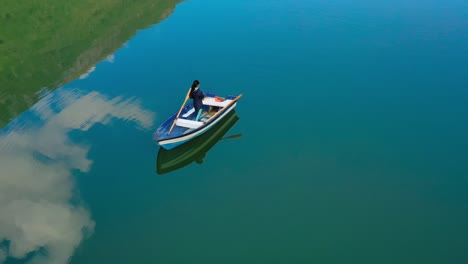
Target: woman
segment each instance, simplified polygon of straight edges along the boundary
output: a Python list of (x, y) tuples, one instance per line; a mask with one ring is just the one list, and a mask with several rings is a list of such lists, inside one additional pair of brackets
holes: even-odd
[(195, 121), (198, 121), (200, 117), (202, 112), (203, 104), (202, 99), (203, 101), (204, 96), (203, 92), (199, 89), (200, 83), (198, 80), (194, 80), (192, 85), (191, 88), (190, 94), (190, 98), (192, 98), (194, 107), (195, 109), (196, 116)]

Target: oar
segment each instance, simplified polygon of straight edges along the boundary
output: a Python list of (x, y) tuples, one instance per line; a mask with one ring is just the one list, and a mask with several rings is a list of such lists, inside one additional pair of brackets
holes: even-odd
[(175, 125), (178, 118), (185, 104), (188, 99), (190, 94), (191, 88), (189, 88), (189, 89), (186, 96), (184, 101), (175, 119), (174, 120), (172, 125), (168, 133), (169, 134), (170, 134), (174, 126)]
[(237, 134), (233, 135), (230, 136), (226, 137), (225, 137), (220, 140), (221, 142), (221, 140), (234, 139), (242, 137), (242, 134)]

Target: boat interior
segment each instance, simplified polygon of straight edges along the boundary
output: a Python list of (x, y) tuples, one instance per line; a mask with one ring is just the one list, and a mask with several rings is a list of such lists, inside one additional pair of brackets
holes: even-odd
[(204, 106), (199, 120), (197, 121), (195, 120), (197, 115), (194, 108), (192, 107), (188, 109), (183, 113), (181, 115), (178, 119), (176, 123), (177, 126), (191, 129), (195, 129), (201, 126), (220, 110), (227, 106), (232, 100), (227, 100), (219, 101), (212, 97), (205, 97), (203, 100), (203, 104)]
[(221, 110), (229, 104), (233, 100), (229, 99), (226, 99), (222, 101), (218, 100), (214, 97), (205, 97), (203, 100), (203, 107), (201, 115), (199, 120), (195, 122), (196, 116), (195, 110), (191, 104), (183, 108), (179, 118), (177, 119), (176, 124), (170, 134), (173, 138), (190, 132), (202, 126), (214, 116), (217, 112)]

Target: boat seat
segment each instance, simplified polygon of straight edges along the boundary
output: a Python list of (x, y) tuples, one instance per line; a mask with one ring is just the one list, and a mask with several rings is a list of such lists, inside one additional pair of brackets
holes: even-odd
[(188, 112), (181, 116), (185, 118), (186, 118), (191, 115), (191, 114), (195, 112), (195, 109), (193, 108), (191, 108)]
[(216, 101), (215, 98), (211, 97), (205, 97), (203, 100), (203, 105), (213, 106), (218, 107), (222, 107), (222, 108), (228, 105), (232, 100), (227, 99), (221, 102)]
[(176, 124), (177, 126), (191, 128), (198, 128), (204, 124), (203, 122), (195, 121), (186, 119), (178, 118)]
[[(228, 99), (221, 102), (216, 101), (215, 98), (211, 97), (205, 97), (203, 100), (203, 105), (219, 107), (223, 108), (224, 107), (232, 101)], [(182, 115), (183, 118), (187, 118), (188, 117), (195, 112), (195, 109), (193, 108), (192, 107), (189, 111)]]

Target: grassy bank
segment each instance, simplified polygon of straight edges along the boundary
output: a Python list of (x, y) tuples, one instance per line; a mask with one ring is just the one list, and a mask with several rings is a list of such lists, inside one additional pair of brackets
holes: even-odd
[(28, 108), (38, 100), (37, 91), (43, 88), (53, 89), (78, 77), (99, 61), (111, 54), (139, 30), (159, 22), (168, 16), (180, 0), (102, 0), (98, 1), (88, 0), (3, 0), (0, 10), (0, 64), (0, 127), (4, 126), (7, 122)]

